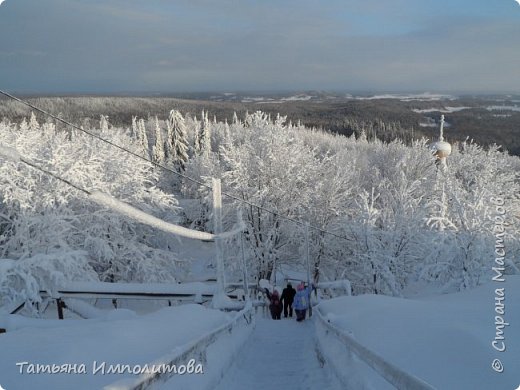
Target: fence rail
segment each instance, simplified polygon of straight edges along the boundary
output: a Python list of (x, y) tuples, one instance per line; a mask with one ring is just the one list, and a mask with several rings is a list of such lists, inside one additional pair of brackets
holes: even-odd
[[(212, 299), (217, 291), (217, 285), (213, 283), (197, 282), (179, 283), (175, 284), (157, 283), (142, 284), (138, 283), (117, 283), (95, 282), (75, 282), (61, 286), (55, 291), (49, 292), (44, 290), (40, 291), (41, 298), (50, 298), (56, 300), (56, 304), (58, 312), (58, 318), (63, 320), (63, 309), (66, 308), (65, 299), (71, 298), (88, 299), (111, 299), (117, 308), (117, 299), (138, 299), (142, 300), (151, 299), (155, 300), (158, 299), (182, 301), (191, 301), (197, 303), (203, 303)], [(233, 306), (227, 309), (236, 310), (240, 310), (244, 308), (245, 303), (239, 299), (246, 297), (247, 293), (238, 291), (243, 289), (243, 283), (228, 283), (226, 286), (226, 295), (234, 301)], [(250, 285), (249, 289), (253, 289), (257, 286)], [(23, 306), (23, 303), (17, 310), (20, 310)]]
[[(200, 361), (206, 361), (206, 350), (212, 344), (222, 335), (232, 333), (237, 326), (245, 323), (246, 326), (250, 326), (254, 321), (253, 307), (249, 302), (244, 309), (236, 314), (232, 320), (209, 333), (174, 350), (171, 354), (164, 356), (153, 363), (149, 363), (149, 366), (157, 365), (177, 366), (181, 364), (185, 364), (188, 359), (192, 359), (195, 356), (200, 357)], [(105, 386), (103, 390), (144, 390), (153, 384), (159, 381), (166, 381), (176, 373), (170, 372), (157, 372), (155, 373), (143, 374), (137, 378), (122, 379), (112, 384)]]
[(435, 388), (421, 379), (405, 371), (386, 360), (360, 343), (342, 330), (325, 319), (318, 308), (317, 315), (319, 324), (323, 326), (325, 330), (332, 334), (348, 348), (358, 357), (379, 374), (389, 383), (400, 390), (435, 390)]
[(350, 281), (346, 279), (334, 281), (326, 282), (321, 282), (317, 283), (316, 287), (323, 290), (343, 290), (345, 294), (345, 295), (349, 296), (352, 295), (352, 289)]

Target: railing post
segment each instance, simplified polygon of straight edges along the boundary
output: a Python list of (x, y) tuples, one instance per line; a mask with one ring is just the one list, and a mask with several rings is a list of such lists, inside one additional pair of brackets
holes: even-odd
[(64, 302), (60, 299), (62, 298), (57, 298), (56, 301), (57, 309), (58, 313), (58, 317), (60, 320), (64, 320), (63, 309), (65, 306)]

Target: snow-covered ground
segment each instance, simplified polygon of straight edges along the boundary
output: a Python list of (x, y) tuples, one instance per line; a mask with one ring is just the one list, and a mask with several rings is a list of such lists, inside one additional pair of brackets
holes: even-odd
[(295, 101), (310, 101), (314, 97), (309, 95), (303, 94), (299, 94), (297, 95), (289, 96), (276, 99), (269, 97), (244, 97), (241, 101), (244, 103), (281, 103)]
[[(362, 295), (322, 301), (318, 307), (324, 318), (394, 365), (440, 389), (515, 389), (520, 383), (520, 341), (517, 336), (520, 323), (520, 312), (515, 304), (520, 293), (520, 276), (508, 276), (505, 283), (494, 282), (465, 292), (440, 295), (428, 295), (432, 290), (421, 288), (409, 292), (414, 298), (396, 298), (380, 295)], [(227, 323), (235, 316), (198, 305), (189, 305), (161, 308), (155, 312), (141, 315), (129, 310), (94, 310), (94, 320), (58, 320), (27, 318), (16, 315), (0, 315), (0, 327), (7, 328), (7, 333), (0, 335), (0, 385), (7, 389), (96, 389), (135, 375), (127, 373), (106, 373), (109, 367), (118, 364), (141, 365), (149, 364)], [(214, 388), (224, 375), (217, 389), (267, 388), (294, 389), (341, 389), (331, 369), (330, 361), (343, 370), (354, 388), (379, 389), (390, 388), (383, 379), (358, 359), (349, 355), (348, 349), (331, 334), (326, 334), (312, 321), (297, 323), (294, 319), (270, 320), (259, 314), (256, 327), (251, 335), (252, 325), (234, 334), (223, 333), (206, 351), (204, 374), (175, 376), (169, 381), (154, 385), (155, 390)], [(496, 323), (499, 314), (495, 311), (496, 288), (502, 288), (505, 296), (504, 319), (510, 324), (502, 329), (506, 351), (500, 353), (491, 346), (497, 332)], [(33, 373), (36, 364), (49, 365), (75, 365), (86, 373)], [(494, 372), (491, 366), (494, 359), (500, 359), (504, 367), (504, 373)], [(320, 349), (316, 348), (316, 336), (320, 337)]]
[(415, 100), (422, 101), (436, 101), (444, 99), (455, 100), (456, 97), (449, 95), (437, 94), (426, 92), (425, 93), (415, 94), (389, 94), (375, 95), (367, 97), (363, 97), (359, 96), (355, 97), (355, 99), (360, 100), (366, 100), (389, 99), (395, 99), (403, 101), (411, 101)]
[[(517, 306), (520, 295), (520, 276), (508, 276), (505, 283), (494, 282), (465, 292), (410, 299), (395, 298), (378, 295), (367, 295), (338, 298), (320, 303), (319, 309), (330, 322), (347, 331), (359, 342), (400, 368), (424, 380), (438, 389), (516, 389), (520, 383), (520, 311)], [(505, 288), (505, 321), (511, 324), (503, 329), (507, 350), (499, 353), (492, 345), (497, 330), (495, 323), (495, 288)], [(494, 359), (500, 359), (505, 370), (501, 373), (495, 372), (491, 366)], [(375, 378), (368, 378), (369, 388), (380, 389), (382, 384)], [(340, 358), (338, 351), (332, 351), (334, 344), (329, 344), (329, 353)], [(349, 371), (346, 362), (344, 370)]]
[(437, 108), (417, 109), (412, 109), (413, 112), (420, 113), (429, 113), (434, 112), (447, 113), (451, 113), (460, 111), (468, 109), (471, 109), (471, 107), (466, 107), (464, 106), (454, 107), (447, 106), (443, 108)]
[(520, 106), (516, 105), (496, 105), (494, 106), (489, 106), (485, 108), (489, 111), (511, 111), (520, 112)]
[[(424, 127), (438, 127), (439, 125), (434, 118), (428, 117), (424, 117), (425, 122), (421, 122), (420, 121), (419, 126)], [(451, 125), (449, 122), (445, 121), (444, 123), (444, 127), (450, 127)]]
[[(9, 390), (24, 389), (87, 390), (98, 389), (124, 378), (136, 376), (127, 373), (119, 374), (107, 372), (110, 365), (125, 364), (132, 366), (150, 363), (228, 322), (234, 315), (202, 307), (198, 305), (191, 304), (175, 307), (167, 307), (146, 315), (139, 316), (128, 310), (113, 310), (103, 318), (84, 320), (68, 320), (28, 319), (13, 315), (0, 317), (0, 326), (8, 329), (7, 333), (0, 335), (0, 385)], [(86, 374), (69, 372), (70, 373), (30, 373), (36, 364), (49, 365), (76, 364), (79, 372), (83, 363)], [(26, 365), (16, 365), (27, 361)], [(105, 362), (105, 370), (101, 368)]]

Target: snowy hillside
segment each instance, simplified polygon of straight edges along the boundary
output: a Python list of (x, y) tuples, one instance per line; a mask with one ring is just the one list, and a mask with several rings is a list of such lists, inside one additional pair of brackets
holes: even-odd
[[(319, 309), (325, 318), (342, 329), (363, 344), (401, 368), (425, 380), (437, 389), (515, 389), (520, 382), (518, 375), (520, 371), (520, 342), (518, 330), (520, 326), (520, 314), (516, 302), (520, 296), (520, 276), (509, 276), (505, 283), (488, 283), (473, 290), (460, 293), (409, 299), (370, 295), (338, 298), (320, 303)], [(506, 293), (506, 322), (511, 325), (496, 328), (494, 288), (503, 288)], [(345, 365), (346, 374), (366, 383), (373, 383), (376, 375), (365, 367)], [(506, 350), (500, 353), (492, 346), (497, 330), (502, 330)], [(495, 372), (490, 366), (497, 357), (502, 363), (505, 370), (501, 373)], [(376, 381), (378, 389), (386, 388)], [(503, 349), (499, 339), (498, 348)]]
[[(430, 140), (420, 139), (412, 143), (369, 141), (363, 131), (358, 138), (334, 136), (258, 112), (220, 123), (203, 112), (200, 119), (171, 111), (167, 118), (134, 119), (130, 128), (114, 128), (103, 115), (97, 127), (67, 129), (52, 123), (39, 124), (35, 116), (19, 124), (0, 122), (0, 328), (7, 332), (0, 335), (0, 385), (10, 388), (84, 388), (131, 389), (135, 381), (148, 381), (148, 376), (96, 375), (92, 363), (104, 361), (131, 367), (185, 357), (199, 358), (208, 366), (204, 376), (180, 376), (156, 385), (165, 388), (214, 388), (224, 374), (222, 386), (248, 387), (261, 370), (278, 370), (270, 355), (262, 354), (262, 364), (257, 366), (254, 353), (265, 340), (279, 355), (284, 344), (293, 352), (286, 365), (296, 372), (302, 364), (308, 376), (283, 382), (295, 388), (337, 385), (331, 362), (348, 357), (350, 370), (358, 366), (349, 349), (321, 333), (317, 322), (286, 321), (277, 328), (263, 319), (256, 328), (250, 311), (236, 315), (209, 309), (210, 303), (231, 302), (229, 297), (215, 292), (217, 271), (241, 287), (245, 274), (253, 286), (276, 284), (283, 289), (286, 276), (317, 282), (337, 282), (341, 289), (319, 288), (325, 298), (353, 292), (354, 296), (325, 300), (319, 306), (326, 319), (387, 360), (439, 388), (484, 387), (497, 383), (511, 386), (518, 349), (512, 334), (519, 319), (513, 305), (505, 318), (513, 324), (506, 331), (509, 349), (502, 362), (508, 370), (498, 378), (491, 369), (495, 293), (485, 286), (492, 277), (506, 277), (508, 297), (518, 296), (520, 240), (520, 159), (470, 142), (453, 145), (446, 167), (433, 157)], [(102, 311), (91, 286), (101, 289), (110, 300), (113, 294), (171, 293), (164, 302), (119, 299), (119, 310)], [(38, 365), (77, 364), (85, 363), (85, 373), (32, 375)], [(215, 225), (211, 178), (221, 178), (223, 226)], [(363, 366), (352, 377), (357, 386), (367, 378), (377, 390), (387, 383)], [(49, 318), (62, 295), (70, 310), (63, 322)], [(412, 292), (459, 293), (430, 298), (402, 299)], [(79, 289), (97, 308), (69, 299)], [(261, 291), (254, 291), (260, 305), (266, 299)], [(23, 303), (25, 307), (16, 315), (8, 314)], [(69, 314), (83, 311), (88, 321)], [(187, 231), (199, 242), (178, 234)], [(203, 306), (185, 305), (188, 299)], [(225, 289), (223, 276), (217, 285)], [(245, 303), (233, 302), (235, 309)]]
[[(496, 205), (490, 199), (503, 199), (507, 229), (503, 238), (509, 252), (504, 262), (508, 272), (518, 272), (520, 188), (517, 174), (520, 160), (492, 148), (488, 150), (470, 142), (454, 146), (446, 171), (438, 170), (426, 139), (407, 146), (398, 141), (387, 144), (367, 141), (363, 134), (358, 139), (335, 136), (287, 123), (284, 117), (271, 118), (259, 111), (240, 120), (236, 115), (231, 124), (210, 120), (204, 111), (200, 120), (174, 111), (165, 120), (135, 118), (130, 129), (113, 128), (103, 115), (97, 128), (90, 129), (92, 134), (119, 145), (119, 149), (81, 131), (60, 129), (51, 123), (39, 124), (34, 116), (20, 124), (0, 123), (0, 142), (45, 171), (39, 171), (24, 163), (3, 159), (0, 167), (1, 229), (0, 289), (4, 304), (24, 300), (38, 302), (38, 290), (53, 290), (62, 282), (80, 280), (159, 282), (198, 280), (191, 274), (185, 245), (172, 235), (121, 213), (118, 209), (96, 204), (81, 191), (101, 191), (155, 217), (211, 233), (213, 229), (210, 192), (212, 177), (221, 177), (224, 191), (224, 230), (234, 230), (241, 218), (245, 225), (242, 243), (250, 276), (256, 280), (272, 278), (281, 267), (305, 270), (304, 222), (310, 223), (309, 252), (314, 280), (350, 279), (355, 293), (373, 292), (399, 296), (410, 284), (422, 279), (448, 291), (475, 287), (483, 281), (494, 253)], [(226, 269), (232, 281), (242, 277), (240, 235), (225, 240)], [(67, 182), (56, 180), (50, 174), (64, 178)]]

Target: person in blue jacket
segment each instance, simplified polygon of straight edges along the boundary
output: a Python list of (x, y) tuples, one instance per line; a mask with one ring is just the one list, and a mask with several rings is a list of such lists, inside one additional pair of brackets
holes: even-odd
[(299, 323), (305, 319), (307, 309), (308, 309), (310, 304), (311, 286), (305, 287), (303, 282), (297, 286), (297, 291), (294, 299), (293, 306), (295, 310), (296, 314), (296, 319)]

